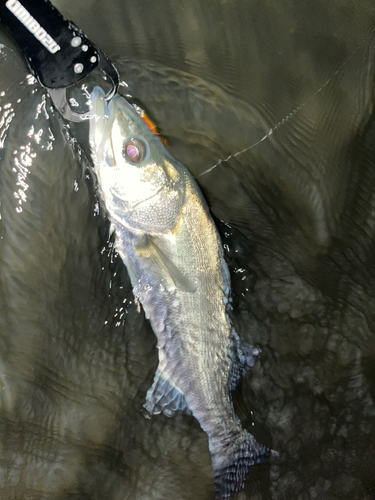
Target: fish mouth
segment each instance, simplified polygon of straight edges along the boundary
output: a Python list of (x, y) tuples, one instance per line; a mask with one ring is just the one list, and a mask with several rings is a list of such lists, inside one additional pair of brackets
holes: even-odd
[[(106, 158), (105, 146), (109, 144), (108, 141), (111, 137), (111, 131), (115, 115), (112, 101), (108, 103), (105, 99), (105, 92), (100, 87), (96, 86), (91, 93), (92, 117), (90, 121), (90, 141), (92, 148), (96, 153), (99, 164)], [(110, 140), (111, 154), (113, 159), (113, 149), (112, 140)]]
[(117, 94), (108, 102), (105, 98), (106, 94), (101, 87), (95, 86), (90, 96), (91, 102), (91, 110), (92, 116), (90, 122), (90, 142), (92, 149), (95, 152), (99, 166), (106, 165), (110, 167), (115, 167), (114, 156), (115, 149), (112, 140), (112, 135), (111, 133), (118, 109), (124, 108), (131, 114), (136, 114), (136, 112), (131, 104), (127, 102), (124, 98)]

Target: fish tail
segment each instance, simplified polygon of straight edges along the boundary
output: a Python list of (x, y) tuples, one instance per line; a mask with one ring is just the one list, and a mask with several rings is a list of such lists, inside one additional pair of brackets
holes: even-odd
[(216, 451), (212, 450), (212, 460), (215, 478), (215, 495), (217, 499), (228, 499), (243, 489), (246, 478), (247, 479), (249, 467), (266, 461), (270, 455), (278, 455), (277, 453), (258, 443), (252, 435), (245, 430), (235, 437), (225, 446), (223, 446)]

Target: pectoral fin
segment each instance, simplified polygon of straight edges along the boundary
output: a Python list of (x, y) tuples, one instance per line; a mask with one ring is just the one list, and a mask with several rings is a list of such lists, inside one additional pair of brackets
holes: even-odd
[(171, 284), (175, 287), (188, 292), (195, 292), (196, 287), (189, 278), (185, 276), (154, 242), (150, 236), (145, 236), (141, 243), (138, 243), (136, 247), (137, 252), (141, 253), (150, 260), (157, 266), (165, 270)]
[(146, 400), (144, 407), (150, 414), (157, 414), (164, 413), (167, 417), (172, 417), (176, 411), (181, 411), (187, 414), (192, 414), (187, 404), (184, 394), (178, 387), (174, 385), (172, 381), (158, 368), (156, 372), (153, 384), (147, 393)]

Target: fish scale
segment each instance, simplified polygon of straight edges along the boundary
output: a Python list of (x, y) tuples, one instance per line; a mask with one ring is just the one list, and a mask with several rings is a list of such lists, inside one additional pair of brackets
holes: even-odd
[[(145, 407), (150, 414), (163, 413), (171, 417), (177, 410), (195, 416), (208, 436), (215, 478), (215, 491), (217, 498), (228, 498), (243, 488), (249, 466), (265, 461), (271, 453), (269, 449), (257, 443), (252, 435), (243, 429), (234, 412), (230, 391), (234, 389), (242, 375), (254, 364), (258, 351), (239, 338), (228, 317), (227, 310), (230, 305), (230, 274), (224, 259), (220, 238), (200, 189), (187, 169), (172, 157), (130, 104), (117, 94), (109, 104), (104, 101), (104, 92), (96, 87), (91, 95), (94, 116), (90, 123), (90, 144), (101, 197), (107, 209), (115, 239), (116, 249), (127, 267), (135, 295), (141, 304), (157, 338), (159, 361), (153, 384), (147, 393)], [(135, 162), (126, 156), (126, 144), (139, 147)]]

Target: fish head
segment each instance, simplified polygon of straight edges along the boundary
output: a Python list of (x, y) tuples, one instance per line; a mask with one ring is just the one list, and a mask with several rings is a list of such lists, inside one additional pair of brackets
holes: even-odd
[(149, 128), (130, 103), (118, 94), (108, 103), (104, 98), (104, 91), (96, 86), (91, 93), (92, 115), (90, 122), (90, 143), (95, 170), (101, 195), (111, 218), (133, 230), (154, 234), (166, 234), (174, 231), (180, 219), (185, 194), (184, 169), (166, 150), (158, 137)]

